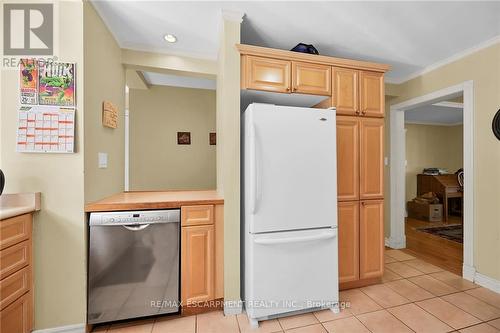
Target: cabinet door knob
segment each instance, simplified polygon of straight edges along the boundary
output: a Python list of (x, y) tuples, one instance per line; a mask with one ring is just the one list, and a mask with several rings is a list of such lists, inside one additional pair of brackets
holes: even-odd
[(286, 87), (286, 91), (290, 91), (290, 87)]
[(293, 87), (293, 91), (297, 91), (297, 87)]

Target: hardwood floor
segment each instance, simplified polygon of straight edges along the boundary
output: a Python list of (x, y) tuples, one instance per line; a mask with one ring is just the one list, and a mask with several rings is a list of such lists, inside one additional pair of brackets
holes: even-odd
[(447, 224), (440, 222), (439, 223), (416, 220), (417, 219), (407, 218), (405, 223), (406, 243), (407, 248), (403, 251), (425, 260), (430, 263), (462, 276), (463, 252), (463, 245), (459, 243), (434, 235), (422, 232), (417, 230), (418, 227), (443, 226), (451, 224), (460, 223), (460, 219), (450, 219)]

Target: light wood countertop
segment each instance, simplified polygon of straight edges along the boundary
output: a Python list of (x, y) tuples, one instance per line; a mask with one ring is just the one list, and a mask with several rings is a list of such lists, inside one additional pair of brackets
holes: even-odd
[(223, 198), (214, 190), (202, 190), (188, 191), (180, 190), (178, 191), (136, 191), (119, 193), (95, 202), (85, 205), (85, 212), (121, 211), (151, 209), (159, 209), (178, 208), (185, 205), (220, 204), (224, 203)]
[(25, 193), (7, 194), (5, 193), (0, 196), (0, 220), (3, 220), (20, 215), (40, 210), (41, 202), (41, 193), (37, 192), (35, 193)]

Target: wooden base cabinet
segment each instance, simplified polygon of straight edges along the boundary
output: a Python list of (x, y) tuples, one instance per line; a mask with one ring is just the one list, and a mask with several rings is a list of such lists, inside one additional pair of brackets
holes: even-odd
[(181, 300), (184, 307), (198, 303), (210, 301), (223, 297), (223, 205), (199, 205), (197, 206), (185, 206), (181, 207)]
[(338, 245), (339, 267), (339, 283), (349, 282), (359, 280), (359, 201), (355, 201), (351, 202), (338, 202), (338, 225), (339, 241)]
[(0, 221), (0, 332), (19, 333), (27, 333), (32, 331), (33, 325), (33, 291), (32, 268), (32, 214), (29, 213)]

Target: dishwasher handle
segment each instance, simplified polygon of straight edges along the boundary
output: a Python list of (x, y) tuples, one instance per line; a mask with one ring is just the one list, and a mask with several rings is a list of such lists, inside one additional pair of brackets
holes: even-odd
[(126, 229), (132, 231), (138, 231), (146, 229), (150, 224), (139, 224), (137, 225), (121, 225)]

